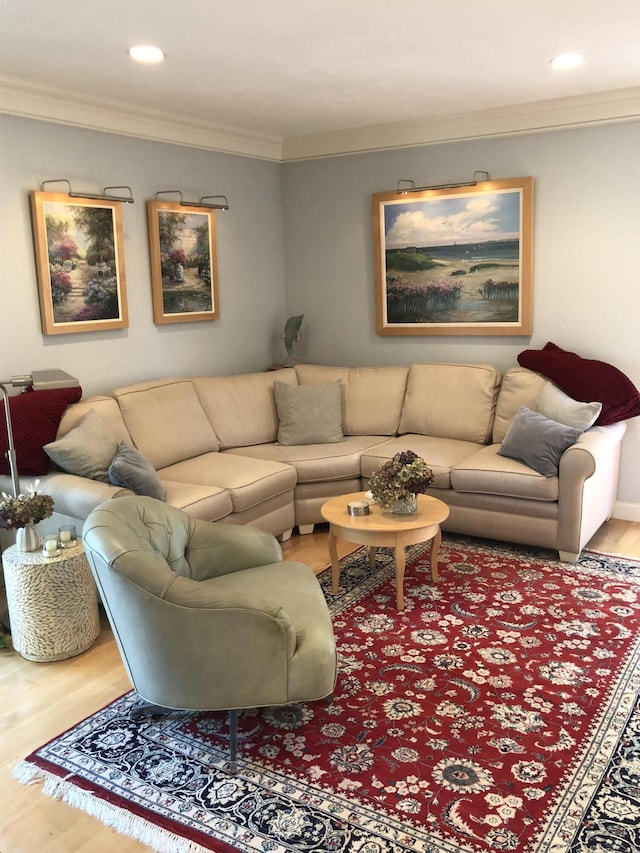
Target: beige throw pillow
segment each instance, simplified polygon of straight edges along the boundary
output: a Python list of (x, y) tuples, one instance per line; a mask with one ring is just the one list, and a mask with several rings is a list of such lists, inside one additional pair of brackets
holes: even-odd
[(319, 385), (305, 385), (295, 386), (275, 380), (274, 385), (275, 399), (279, 422), (278, 433), (278, 442), (282, 445), (294, 445), (341, 442), (344, 438), (342, 427), (342, 395), (340, 381)]
[(119, 442), (96, 412), (91, 408), (77, 425), (61, 438), (54, 442), (44, 445), (45, 452), (60, 468), (69, 473), (109, 483), (108, 470), (119, 448)]
[(551, 382), (547, 382), (535, 403), (534, 410), (547, 417), (562, 424), (585, 431), (593, 425), (601, 412), (603, 403), (599, 402), (582, 402), (574, 400)]

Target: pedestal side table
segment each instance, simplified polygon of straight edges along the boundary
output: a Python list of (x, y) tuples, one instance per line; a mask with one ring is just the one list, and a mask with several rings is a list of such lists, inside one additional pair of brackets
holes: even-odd
[(98, 636), (100, 628), (96, 587), (81, 542), (74, 547), (62, 550), (59, 556), (49, 557), (40, 552), (21, 552), (14, 546), (8, 548), (2, 553), (13, 648), (23, 657), (29, 660), (43, 662), (62, 660), (80, 654), (89, 648)]
[(348, 504), (352, 501), (361, 501), (366, 493), (353, 493), (332, 498), (321, 507), (321, 514), (330, 525), (329, 536), (329, 548), (332, 564), (332, 592), (337, 593), (339, 587), (340, 569), (336, 543), (337, 538), (370, 547), (370, 566), (374, 568), (376, 547), (389, 547), (394, 548), (396, 584), (396, 605), (398, 612), (404, 609), (405, 546), (432, 540), (430, 564), (433, 582), (438, 582), (438, 556), (441, 540), (440, 524), (448, 518), (449, 507), (438, 499), (423, 495), (417, 495), (417, 512), (409, 515), (394, 514), (374, 504), (370, 506), (370, 513), (363, 516), (353, 516), (348, 513)]

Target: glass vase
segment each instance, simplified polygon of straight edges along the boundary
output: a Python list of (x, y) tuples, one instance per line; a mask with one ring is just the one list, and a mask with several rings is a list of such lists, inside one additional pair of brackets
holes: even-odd
[(30, 552), (37, 551), (41, 545), (41, 538), (35, 523), (33, 522), (28, 522), (25, 526), (16, 530), (16, 546), (19, 551), (26, 552)]
[(391, 505), (390, 510), (393, 514), (405, 515), (414, 514), (417, 510), (417, 494), (411, 493), (398, 499)]

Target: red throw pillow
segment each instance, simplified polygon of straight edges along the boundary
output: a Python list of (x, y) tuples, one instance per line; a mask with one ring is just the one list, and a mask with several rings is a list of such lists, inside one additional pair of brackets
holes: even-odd
[(520, 365), (543, 375), (554, 382), (567, 394), (574, 399), (583, 402), (600, 401), (603, 405), (601, 412), (595, 423), (599, 425), (611, 424), (640, 415), (640, 393), (628, 377), (617, 368), (603, 361), (583, 358), (577, 354), (564, 350), (549, 341), (541, 350), (526, 350), (519, 354), (517, 359)]
[[(79, 387), (35, 391), (29, 390), (9, 398), (9, 402), (14, 443), (16, 452), (17, 468), (19, 475), (45, 475), (50, 467), (50, 460), (42, 446), (55, 440), (62, 416), (69, 405), (80, 400), (83, 390)], [(6, 454), (8, 443), (4, 403), (0, 400), (0, 474), (9, 474), (10, 470)]]

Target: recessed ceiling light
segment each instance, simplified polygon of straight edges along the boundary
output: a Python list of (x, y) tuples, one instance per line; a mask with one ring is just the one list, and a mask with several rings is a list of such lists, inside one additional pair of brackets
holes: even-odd
[(560, 55), (551, 60), (550, 65), (557, 70), (569, 70), (577, 67), (584, 63), (585, 59), (583, 55), (575, 53), (569, 53)]
[(163, 51), (157, 47), (149, 45), (137, 45), (129, 49), (129, 54), (135, 61), (143, 63), (157, 63), (163, 61), (164, 57)]

